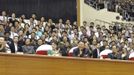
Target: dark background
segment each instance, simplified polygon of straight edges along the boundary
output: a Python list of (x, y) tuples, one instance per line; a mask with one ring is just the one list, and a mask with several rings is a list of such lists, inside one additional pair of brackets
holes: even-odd
[(63, 18), (63, 20), (70, 19), (72, 21), (76, 21), (77, 19), (76, 13), (77, 15), (76, 6), (76, 0), (0, 0), (0, 12), (4, 10), (5, 12), (6, 10), (9, 15), (10, 16), (12, 12), (15, 12), (17, 17), (18, 17), (23, 14), (27, 15), (26, 16), (26, 18), (30, 18), (32, 13), (38, 14), (37, 15), (37, 19), (38, 19), (42, 16), (44, 16), (47, 21), (50, 17), (51, 18), (55, 21), (57, 20), (55, 19)]

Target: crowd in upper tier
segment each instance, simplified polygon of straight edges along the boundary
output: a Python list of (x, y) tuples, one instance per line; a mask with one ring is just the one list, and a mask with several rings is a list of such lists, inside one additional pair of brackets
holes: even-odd
[(122, 15), (123, 19), (122, 17), (122, 20), (130, 21), (134, 21), (134, 0), (85, 0), (85, 3), (87, 3), (93, 7), (98, 10), (103, 8), (107, 8), (108, 10), (109, 11), (121, 13), (119, 14)]

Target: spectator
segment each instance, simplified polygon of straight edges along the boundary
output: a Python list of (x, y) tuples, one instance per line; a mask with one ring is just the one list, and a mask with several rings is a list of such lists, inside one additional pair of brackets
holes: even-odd
[(39, 46), (43, 45), (43, 41), (40, 39), (38, 39), (37, 42), (35, 49), (36, 50)]
[(5, 31), (4, 30), (3, 24), (0, 24), (0, 36), (3, 36)]
[[(103, 52), (108, 51), (112, 52), (109, 54), (108, 52), (107, 56), (108, 58), (115, 59), (123, 59), (127, 60), (129, 55), (132, 53), (133, 53), (134, 49), (133, 42), (134, 44), (134, 25), (132, 24), (122, 24), (120, 23), (110, 24), (109, 28), (105, 28), (107, 27), (105, 25), (101, 26), (99, 24), (97, 25), (93, 22), (91, 22), (89, 26), (87, 23), (89, 22), (83, 22), (84, 25), (80, 27), (80, 30), (76, 25), (78, 24), (75, 22), (74, 21), (72, 26), (70, 20), (66, 20), (65, 24), (62, 19), (61, 20), (60, 18), (58, 23), (53, 22), (52, 19), (49, 19), (48, 22), (46, 22), (44, 17), (42, 17), (40, 21), (36, 19), (36, 15), (33, 15), (32, 18), (31, 18), (27, 20), (25, 19), (25, 15), (20, 15), (22, 16), (18, 19), (17, 20), (14, 13), (13, 13), (11, 18), (8, 19), (6, 23), (0, 23), (0, 35), (4, 35), (5, 43), (6, 41), (6, 46), (1, 46), (1, 49), (5, 49), (5, 50), (1, 52), (14, 53), (18, 53), (18, 51), (21, 52), (21, 47), (24, 54), (35, 54), (36, 51), (38, 47), (43, 46), (44, 49), (44, 45), (43, 44), (48, 47), (49, 45), (50, 49), (47, 49), (46, 53), (44, 53), (44, 55), (63, 56), (85, 57), (88, 57), (99, 58), (102, 51)], [(24, 23), (23, 24), (23, 25), (20, 24)], [(51, 48), (51, 52), (50, 50)], [(48, 54), (47, 52), (48, 50)], [(70, 53), (71, 51), (71, 55)]]
[(52, 56), (61, 56), (60, 51), (59, 53), (58, 45), (54, 42), (52, 42), (52, 48), (53, 48), (52, 52)]
[(13, 45), (11, 45), (11, 52), (16, 53), (20, 52), (23, 53), (23, 52), (22, 48), (20, 44), (18, 44), (18, 38), (19, 40), (18, 36), (14, 36), (13, 39)]
[(78, 48), (74, 49), (73, 52), (73, 56), (76, 57), (90, 57), (90, 53), (88, 49), (86, 48), (85, 47), (85, 43), (83, 41), (79, 41)]
[(5, 40), (3, 36), (0, 36), (0, 52), (6, 52), (10, 51), (10, 49), (8, 45), (7, 45)]
[(31, 43), (30, 39), (26, 39), (25, 41), (25, 45), (23, 47), (22, 45), (22, 49), (24, 53), (25, 54), (35, 54), (34, 46), (31, 45)]
[(4, 33), (5, 37), (4, 35), (5, 39), (5, 40), (10, 49), (11, 53), (15, 53), (14, 49), (13, 51), (12, 49), (14, 41), (13, 43), (13, 40), (8, 36), (10, 36), (10, 32), (6, 32)]

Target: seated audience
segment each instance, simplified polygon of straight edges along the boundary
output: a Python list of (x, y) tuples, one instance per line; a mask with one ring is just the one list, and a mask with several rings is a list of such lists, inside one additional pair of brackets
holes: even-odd
[(7, 52), (8, 54), (8, 51), (11, 51), (9, 47), (4, 38), (4, 36), (0, 36), (0, 52)]
[(31, 43), (30, 39), (26, 39), (25, 42), (24, 46), (22, 46), (22, 51), (23, 49), (24, 54), (35, 54), (34, 46), (31, 45)]
[[(134, 51), (134, 24), (114, 23), (113, 25), (111, 24), (108, 28), (104, 25), (98, 24), (97, 25), (93, 22), (91, 22), (88, 26), (88, 22), (84, 21), (82, 26), (80, 26), (80, 30), (78, 27), (76, 21), (72, 22), (69, 19), (64, 22), (63, 19), (57, 19), (60, 21), (56, 22), (54, 21), (50, 18), (47, 22), (43, 16), (40, 20), (35, 19), (37, 18), (35, 17), (39, 15), (37, 14), (33, 14), (31, 18), (27, 19), (25, 19), (25, 14), (23, 14), (17, 19), (15, 13), (13, 13), (4, 23), (0, 20), (0, 37), (1, 35), (0, 39), (0, 52), (12, 53), (31, 54), (37, 54), (53, 56), (66, 56), (81, 57), (100, 58), (118, 59), (123, 60), (131, 59), (132, 56)], [(5, 16), (9, 14), (4, 13), (7, 11), (3, 12), (1, 16)]]
[(85, 48), (85, 43), (83, 41), (79, 41), (78, 46), (78, 48), (74, 49), (73, 52), (73, 56), (76, 57), (91, 57), (90, 54), (90, 53), (89, 49)]

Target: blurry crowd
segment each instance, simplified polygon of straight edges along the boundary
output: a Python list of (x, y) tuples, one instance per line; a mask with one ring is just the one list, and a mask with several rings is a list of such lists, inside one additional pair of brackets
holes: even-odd
[(37, 15), (33, 14), (32, 13), (31, 18), (27, 19), (25, 19), (25, 15), (24, 14), (17, 18), (16, 17), (15, 13), (12, 13), (11, 17), (7, 17), (6, 11), (3, 11), (1, 16), (0, 19), (0, 52), (12, 53), (31, 54), (36, 54), (36, 51), (39, 46), (47, 44), (52, 46), (52, 52), (48, 55), (57, 56), (71, 56), (78, 57), (95, 58), (99, 58), (104, 54), (100, 52), (109, 50), (110, 52), (103, 55), (108, 55), (105, 57), (112, 59), (118, 59), (127, 60), (132, 52), (134, 52), (134, 26), (133, 24), (123, 25), (125, 24), (115, 23), (114, 25), (110, 25), (107, 29), (105, 25), (102, 26), (98, 24), (97, 25), (93, 22), (92, 21), (89, 25), (85, 20), (83, 23), (79, 28), (76, 21), (72, 23), (68, 20), (64, 21), (61, 19), (57, 20), (59, 21), (54, 23), (52, 19), (48, 19), (48, 21), (45, 20), (45, 17), (41, 17), (38, 21), (36, 18)]
[(122, 20), (133, 21), (134, 21), (134, 1), (132, 0), (85, 0), (85, 3), (87, 3), (93, 7), (98, 10), (100, 9), (107, 8), (109, 12), (110, 11), (115, 12), (121, 13), (119, 14), (123, 16)]

